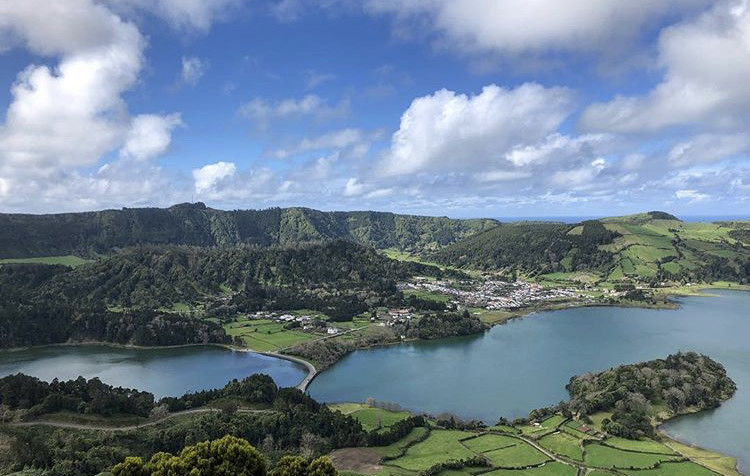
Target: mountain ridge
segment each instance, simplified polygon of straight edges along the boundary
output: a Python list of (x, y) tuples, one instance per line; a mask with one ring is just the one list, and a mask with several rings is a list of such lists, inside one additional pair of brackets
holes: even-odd
[(210, 208), (199, 202), (178, 204), (167, 208), (129, 208), (55, 214), (0, 214), (0, 258), (21, 258), (62, 255), (98, 256), (131, 246), (154, 245), (231, 246), (242, 245), (265, 246), (344, 239), (381, 249), (394, 247), (403, 250), (423, 250), (447, 245), (474, 233), (493, 227), (500, 223), (492, 219), (456, 219), (367, 211), (341, 212), (328, 212), (301, 207), (236, 210), (227, 211)]

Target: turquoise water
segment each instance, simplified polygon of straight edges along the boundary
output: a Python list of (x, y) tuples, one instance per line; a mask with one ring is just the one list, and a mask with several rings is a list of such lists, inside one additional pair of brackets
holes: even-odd
[(120, 348), (98, 345), (83, 345), (79, 346), (55, 346), (35, 348), (28, 350), (0, 353), (0, 376), (22, 372), (48, 381), (57, 378), (61, 380), (74, 379), (81, 375), (87, 378), (99, 377), (104, 383), (152, 392), (156, 398), (167, 396), (180, 396), (186, 392), (223, 387), (230, 379), (240, 379), (255, 373), (269, 374), (281, 386), (295, 386), (306, 376), (306, 369), (297, 363), (252, 353), (235, 351), (213, 346), (196, 346), (166, 349), (144, 349)]
[(742, 468), (750, 469), (750, 293), (721, 291), (718, 297), (684, 298), (680, 310), (656, 310), (603, 307), (582, 308), (540, 313), (493, 328), (481, 336), (430, 342), (421, 342), (357, 351), (318, 376), (309, 387), (310, 395), (321, 401), (363, 401), (369, 397), (401, 404), (404, 408), (436, 414), (447, 411), (463, 418), (493, 422), (502, 416), (512, 418), (526, 415), (533, 409), (548, 406), (568, 398), (565, 386), (571, 376), (589, 371), (599, 371), (618, 365), (663, 357), (678, 351), (696, 351), (707, 354), (724, 365), (739, 387), (736, 395), (717, 410), (676, 420), (665, 428), (669, 433), (681, 439), (738, 457)]

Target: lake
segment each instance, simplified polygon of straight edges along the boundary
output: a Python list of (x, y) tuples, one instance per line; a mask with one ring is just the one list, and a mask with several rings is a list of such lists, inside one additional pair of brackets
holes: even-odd
[(369, 397), (398, 403), (407, 409), (435, 414), (450, 412), (462, 418), (494, 422), (501, 416), (512, 418), (527, 415), (529, 411), (567, 400), (566, 384), (572, 375), (604, 370), (613, 366), (664, 357), (678, 351), (695, 351), (703, 353), (722, 363), (739, 387), (736, 395), (717, 410), (675, 420), (665, 427), (670, 434), (682, 440), (738, 457), (742, 468), (750, 468), (750, 292), (715, 291), (718, 297), (682, 298), (679, 310), (658, 310), (603, 307), (580, 308), (539, 313), (495, 327), (480, 336), (428, 342), (420, 342), (356, 351), (314, 379), (307, 391), (315, 398), (327, 402), (346, 401), (361, 402)]
[(308, 372), (302, 365), (289, 361), (248, 352), (234, 351), (218, 346), (196, 346), (156, 349), (124, 348), (101, 345), (77, 345), (73, 346), (50, 346), (10, 352), (0, 352), (0, 376), (21, 372), (47, 381), (57, 378), (61, 380), (74, 379), (81, 375), (87, 378), (97, 377), (107, 384), (152, 392), (157, 399), (166, 396), (179, 396), (187, 392), (223, 387), (231, 379), (241, 379), (255, 373), (269, 374), (280, 387), (296, 386)]

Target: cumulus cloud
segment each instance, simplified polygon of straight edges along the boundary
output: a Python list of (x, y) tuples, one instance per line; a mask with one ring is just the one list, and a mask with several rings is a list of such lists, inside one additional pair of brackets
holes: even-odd
[(681, 0), (670, 2), (643, 0), (577, 0), (573, 2), (561, 2), (557, 0), (539, 0), (520, 3), (514, 0), (411, 0), (407, 2), (399, 0), (368, 0), (365, 7), (371, 12), (395, 15), (398, 32), (412, 36), (414, 31), (430, 31), (440, 45), (470, 53), (497, 53), (501, 55), (517, 56), (528, 53), (545, 54), (550, 52), (583, 51), (605, 53), (617, 45), (623, 45), (635, 41), (641, 32), (657, 22), (660, 18), (680, 12), (690, 12), (708, 4), (710, 0)]
[[(154, 194), (161, 179), (161, 169), (145, 162), (164, 152), (171, 142), (171, 130), (181, 123), (179, 115), (129, 115), (123, 95), (135, 85), (143, 65), (143, 51), (147, 43), (134, 25), (124, 20), (102, 4), (89, 0), (71, 0), (64, 2), (30, 0), (22, 2), (0, 2), (0, 35), (13, 46), (26, 48), (36, 55), (49, 57), (54, 66), (31, 64), (19, 73), (10, 91), (10, 102), (0, 129), (0, 173), (6, 194), (0, 197), (7, 206), (40, 207), (63, 203), (71, 209), (86, 206), (93, 208), (118, 198), (121, 204), (130, 204), (145, 200), (161, 201)], [(108, 154), (119, 149), (119, 161), (101, 167), (95, 172), (79, 172), (78, 168), (96, 165)], [(41, 15), (54, 20), (39, 28)], [(168, 197), (169, 193), (161, 191), (159, 197)]]
[(514, 89), (507, 89), (494, 85), (485, 86), (478, 95), (469, 96), (444, 89), (433, 94), (415, 99), (401, 117), (400, 128), (393, 134), (390, 149), (378, 167), (382, 174), (388, 176), (404, 175), (427, 170), (467, 169), (479, 165), (507, 163), (506, 154), (515, 147), (522, 147), (526, 144), (536, 143), (557, 130), (562, 122), (572, 112), (573, 94), (565, 88), (546, 88), (536, 84), (525, 84)]
[(237, 168), (235, 163), (221, 161), (216, 163), (203, 166), (202, 168), (193, 170), (193, 176), (195, 183), (195, 189), (196, 193), (201, 194), (208, 192), (216, 191), (218, 186), (223, 182), (236, 176), (237, 172)]
[(191, 86), (196, 86), (208, 68), (208, 63), (205, 61), (197, 57), (183, 57), (182, 61), (181, 78), (184, 83)]
[[(6, 114), (6, 121), (0, 130), (0, 149), (5, 163), (28, 167), (74, 166), (95, 164), (103, 154), (116, 146), (127, 131), (127, 112), (121, 94), (134, 85), (142, 65), (142, 52), (145, 42), (136, 28), (90, 0), (73, 0), (64, 3), (31, 0), (22, 2), (3, 2), (0, 6), (0, 28), (11, 32), (33, 52), (43, 55), (62, 56), (54, 70), (45, 65), (30, 65), (20, 73), (11, 89), (12, 100)], [(38, 14), (41, 10), (54, 19), (49, 28), (39, 28)]]
[(120, 151), (120, 157), (142, 161), (152, 159), (161, 155), (168, 149), (172, 139), (171, 133), (174, 128), (183, 125), (180, 114), (173, 114), (164, 116), (149, 114), (143, 114), (133, 118), (126, 139), (125, 144)]
[(669, 126), (701, 124), (708, 127), (743, 127), (747, 120), (750, 103), (750, 90), (747, 86), (747, 79), (750, 75), (750, 9), (746, 3), (723, 1), (696, 19), (683, 22), (662, 31), (659, 42), (659, 61), (664, 70), (664, 80), (644, 96), (618, 96), (609, 102), (590, 105), (583, 115), (580, 123), (585, 129), (628, 132), (655, 131)]

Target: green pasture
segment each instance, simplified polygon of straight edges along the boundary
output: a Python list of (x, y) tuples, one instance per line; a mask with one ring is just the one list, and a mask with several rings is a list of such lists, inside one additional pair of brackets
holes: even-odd
[(650, 468), (661, 462), (668, 461), (675, 458), (674, 456), (635, 452), (622, 450), (602, 445), (597, 443), (585, 445), (584, 463), (588, 465), (596, 467), (611, 468)]
[(392, 411), (361, 404), (344, 403), (329, 405), (329, 408), (340, 411), (342, 413), (351, 416), (360, 422), (365, 430), (369, 431), (388, 428), (394, 424), (409, 417), (411, 414), (405, 411)]
[(417, 471), (425, 470), (438, 463), (453, 459), (463, 459), (472, 457), (476, 454), (461, 444), (459, 440), (473, 436), (473, 434), (465, 431), (449, 430), (433, 430), (427, 439), (409, 448), (404, 456), (388, 463), (408, 470)]
[(517, 440), (517, 444), (513, 446), (491, 451), (484, 453), (484, 456), (488, 458), (494, 466), (509, 468), (518, 467), (525, 467), (531, 465), (537, 465), (549, 460), (547, 456), (535, 448), (521, 440)]
[(526, 469), (518, 469), (514, 470), (508, 469), (500, 469), (482, 474), (489, 476), (576, 476), (577, 472), (577, 469), (571, 466), (556, 462), (549, 462), (537, 467)]
[(716, 476), (716, 473), (698, 464), (687, 461), (685, 462), (669, 462), (660, 464), (657, 468), (645, 470), (624, 470), (625, 473), (632, 476), (712, 476)]
[(322, 337), (318, 335), (294, 329), (289, 331), (283, 328), (284, 324), (275, 322), (267, 319), (260, 320), (240, 320), (231, 322), (224, 325), (225, 332), (232, 337), (237, 336), (241, 337), (247, 346), (252, 349), (262, 351), (273, 351)]
[(583, 461), (583, 451), (581, 443), (581, 440), (563, 432), (553, 434), (544, 436), (537, 442), (543, 447), (549, 451), (578, 461)]

